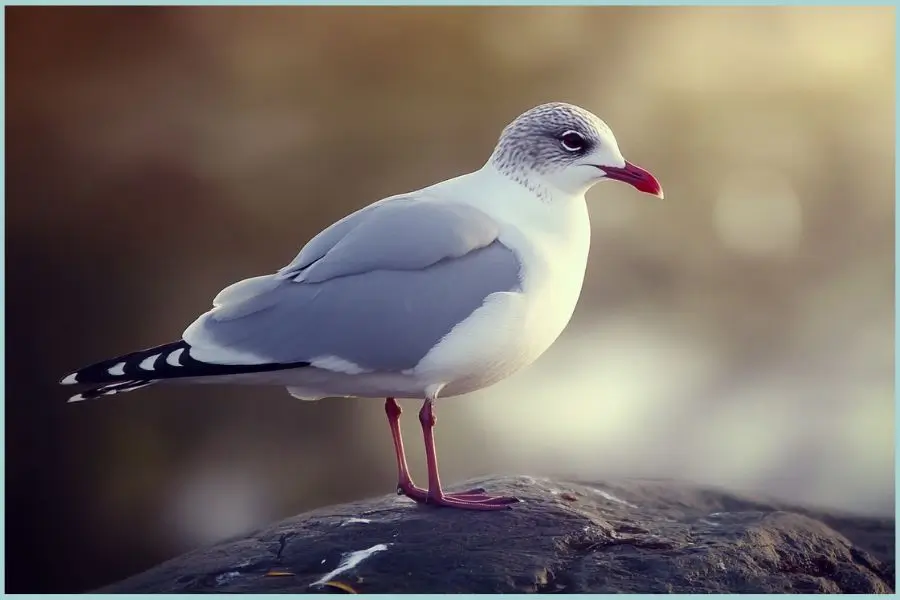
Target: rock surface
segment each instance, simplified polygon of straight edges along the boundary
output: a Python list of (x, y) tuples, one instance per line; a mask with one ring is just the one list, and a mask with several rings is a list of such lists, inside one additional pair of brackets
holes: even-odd
[(99, 591), (121, 593), (233, 592), (288, 593), (578, 593), (827, 592), (892, 593), (895, 585), (894, 519), (853, 516), (797, 507), (664, 480), (632, 480), (586, 483), (518, 477), (482, 479), (460, 487), (484, 486), (489, 492), (516, 495), (524, 501), (511, 510), (480, 513), (419, 506), (404, 498), (391, 496), (325, 508), (293, 517), (248, 536), (187, 554)]

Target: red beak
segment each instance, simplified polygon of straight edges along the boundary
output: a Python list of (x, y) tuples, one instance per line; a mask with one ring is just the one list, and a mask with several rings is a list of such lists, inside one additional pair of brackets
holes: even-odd
[(626, 161), (624, 168), (619, 168), (607, 166), (598, 166), (601, 170), (605, 172), (607, 178), (624, 182), (630, 184), (639, 191), (663, 198), (664, 196), (661, 186), (657, 179), (649, 172), (644, 169)]

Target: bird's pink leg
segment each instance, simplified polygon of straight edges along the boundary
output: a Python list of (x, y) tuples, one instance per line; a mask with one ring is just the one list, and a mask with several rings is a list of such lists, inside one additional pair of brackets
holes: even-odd
[(419, 418), (423, 431), (425, 446), (429, 485), (426, 499), (426, 503), (437, 506), (442, 506), (476, 510), (499, 510), (511, 508), (507, 506), (520, 501), (514, 497), (493, 497), (484, 493), (472, 494), (445, 494), (442, 489), (439, 476), (433, 430), (436, 421), (433, 410), (433, 399), (427, 399), (419, 413)]
[[(398, 470), (398, 476), (397, 493), (404, 495), (418, 502), (423, 503), (427, 502), (427, 491), (415, 485), (409, 471), (403, 443), (399, 420), (402, 410), (393, 397), (387, 397), (385, 404), (385, 408), (392, 436)], [(450, 494), (454, 498), (477, 500), (484, 497), (484, 489), (476, 488), (462, 493)]]

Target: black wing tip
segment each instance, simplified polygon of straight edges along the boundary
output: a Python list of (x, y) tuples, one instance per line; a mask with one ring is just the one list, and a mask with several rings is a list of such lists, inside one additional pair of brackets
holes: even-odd
[[(108, 359), (84, 367), (63, 377), (59, 382), (62, 385), (93, 384), (119, 383), (144, 379), (147, 375), (152, 374), (151, 370), (144, 369), (140, 366), (143, 360), (154, 355), (166, 356), (180, 349), (189, 350), (188, 344), (182, 340), (179, 341), (168, 343)], [(119, 366), (118, 372), (113, 372)]]
[(130, 380), (97, 387), (77, 394), (69, 398), (68, 403), (72, 403), (79, 402), (113, 394), (133, 391), (154, 384), (155, 380)]
[(247, 365), (234, 365), (209, 363), (197, 360), (190, 354), (191, 347), (184, 339), (112, 358), (87, 366), (64, 377), (58, 382), (62, 385), (74, 385), (81, 384), (100, 385), (125, 384), (131, 382), (195, 377), (205, 377), (281, 370), (295, 368), (309, 367), (311, 362), (303, 361), (284, 363), (277, 362)]

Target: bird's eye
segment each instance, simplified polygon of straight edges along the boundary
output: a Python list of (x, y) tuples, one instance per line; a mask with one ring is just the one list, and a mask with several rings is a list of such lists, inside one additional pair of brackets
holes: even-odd
[(584, 150), (586, 146), (586, 142), (584, 138), (580, 133), (573, 131), (567, 131), (559, 137), (562, 146), (566, 151), (573, 152), (578, 152)]

